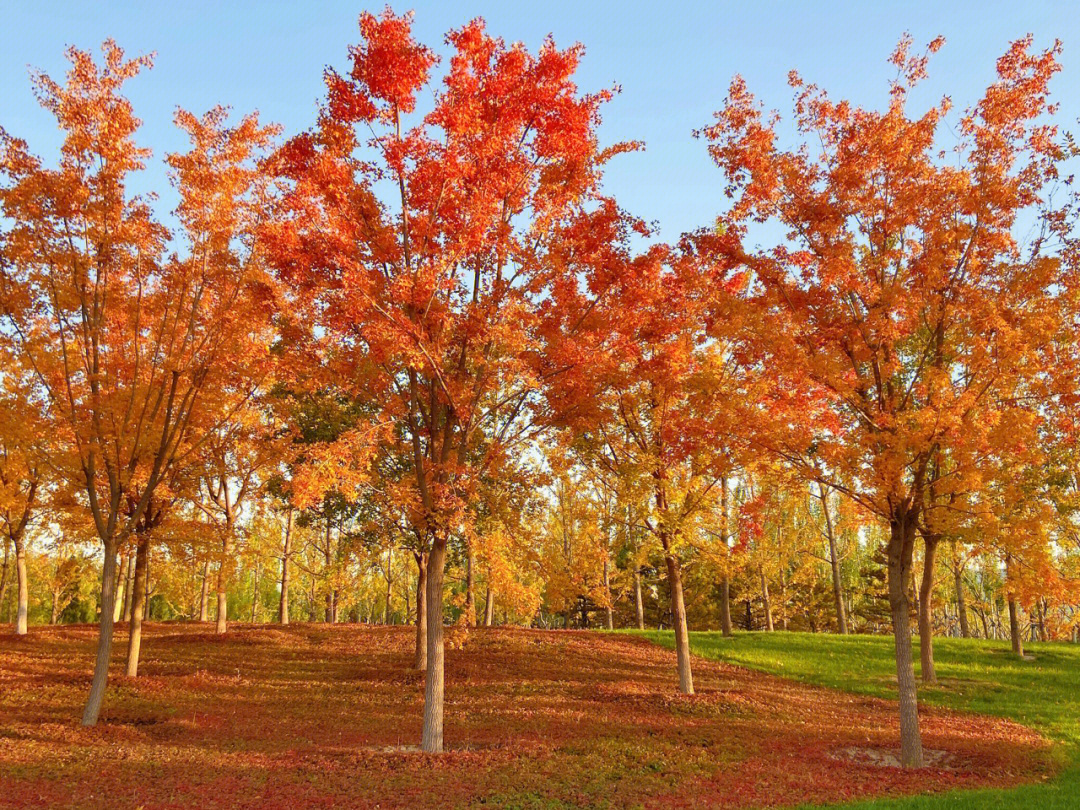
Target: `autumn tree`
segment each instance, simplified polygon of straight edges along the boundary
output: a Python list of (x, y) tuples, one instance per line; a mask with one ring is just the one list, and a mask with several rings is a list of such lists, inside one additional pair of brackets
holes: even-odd
[[(596, 193), (599, 160), (595, 132), (599, 108), (609, 94), (581, 95), (572, 80), (583, 49), (560, 50), (549, 40), (535, 53), (490, 36), (479, 19), (446, 35), (452, 56), (441, 86), (432, 83), (436, 54), (412, 38), (410, 17), (361, 15), (361, 44), (351, 49), (348, 73), (326, 72), (328, 95), (315, 129), (290, 141), (278, 154), (276, 166), (289, 188), (267, 240), (280, 273), (310, 305), (310, 320), (324, 330), (344, 379), (380, 400), (383, 414), (404, 436), (414, 461), (408, 509), (427, 553), (427, 657), (423, 749), (435, 753), (443, 748), (443, 591), (447, 546), (479, 471), (499, 448), (504, 425), (518, 417), (535, 386), (528, 373), (527, 353), (533, 349), (532, 324), (541, 288), (562, 271), (548, 262), (546, 245), (553, 227)], [(427, 113), (417, 110), (417, 96), (429, 90), (433, 97)], [(482, 452), (471, 454), (482, 432), (488, 439)]]
[[(1052, 290), (1062, 268), (1040, 241), (1022, 248), (1014, 234), (1020, 215), (1046, 207), (1060, 153), (1052, 126), (1046, 124), (1048, 81), (1058, 69), (1059, 46), (1033, 53), (1030, 38), (1014, 43), (997, 64), (998, 79), (975, 105), (961, 114), (947, 160), (938, 139), (951, 106), (947, 98), (918, 117), (908, 114), (908, 93), (924, 77), (928, 56), (913, 56), (906, 37), (890, 59), (898, 70), (884, 111), (836, 101), (792, 72), (799, 146), (786, 151), (778, 143), (777, 116), (765, 116), (741, 79), (735, 79), (715, 123), (704, 131), (712, 156), (724, 172), (732, 204), (720, 220), (728, 240), (720, 252), (724, 259), (753, 271), (755, 324), (748, 337), (778, 383), (763, 409), (768, 418), (759, 442), (813, 480), (845, 493), (888, 526), (886, 557), (900, 699), (902, 763), (910, 768), (923, 765), (909, 631), (909, 583), (918, 529), (935, 479), (935, 498), (946, 497), (951, 487), (964, 492), (973, 466), (988, 456), (1000, 413), (1022, 405), (1010, 398), (1054, 326)], [(750, 249), (750, 225), (774, 222), (786, 236), (772, 248)]]
[(680, 690), (692, 695), (693, 687), (683, 588), (683, 565), (709, 506), (721, 495), (721, 484), (736, 466), (732, 446), (735, 406), (740, 400), (740, 370), (717, 329), (711, 339), (706, 330), (714, 291), (731, 296), (741, 279), (729, 278), (689, 242), (677, 249), (661, 245), (635, 257), (628, 247), (631, 227), (611, 204), (579, 225), (605, 237), (590, 254), (578, 248), (565, 259), (578, 268), (584, 283), (558, 289), (552, 299), (546, 325), (552, 350), (548, 401), (552, 419), (572, 432), (586, 464), (607, 476), (613, 489), (634, 492), (652, 502), (641, 523), (663, 550), (675, 633)]
[(54, 465), (79, 484), (104, 552), (99, 641), (93, 681), (82, 723), (96, 724), (107, 680), (114, 621), (117, 549), (136, 531), (158, 489), (213, 420), (210, 393), (235, 389), (235, 376), (270, 299), (265, 287), (233, 253), (245, 244), (234, 217), (251, 175), (240, 168), (253, 150), (265, 144), (271, 132), (251, 116), (234, 129), (223, 128), (224, 113), (218, 110), (199, 120), (181, 113), (178, 121), (194, 138), (193, 150), (173, 164), (182, 200), (177, 215), (193, 249), (186, 257), (164, 255), (169, 232), (154, 219), (149, 199), (128, 193), (130, 176), (144, 167), (150, 153), (133, 140), (139, 123), (120, 88), (152, 61), (149, 56), (127, 61), (115, 42), (105, 42), (101, 68), (84, 50), (68, 49), (71, 66), (65, 85), (37, 73), (33, 83), (42, 105), (54, 115), (64, 136), (57, 168), (50, 169), (30, 153), (25, 142), (5, 134), (0, 145), (3, 273), (2, 316), (17, 350), (33, 370), (38, 391), (58, 429)]
[[(27, 568), (27, 531), (33, 518), (40, 512), (46, 489), (48, 428), (42, 417), (40, 403), (34, 395), (31, 374), (16, 357), (0, 348), (0, 360), (5, 370), (0, 373), (0, 527), (3, 531), (5, 550), (13, 549), (17, 598), (15, 632), (20, 635), (27, 634), (29, 595)], [(5, 585), (8, 565), (7, 552), (4, 565)]]

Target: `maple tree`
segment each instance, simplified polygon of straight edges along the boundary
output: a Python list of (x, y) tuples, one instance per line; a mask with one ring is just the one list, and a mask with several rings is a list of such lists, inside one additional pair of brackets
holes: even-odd
[(105, 42), (101, 68), (89, 53), (72, 48), (67, 53), (72, 66), (63, 86), (40, 72), (33, 81), (41, 104), (54, 115), (65, 136), (57, 168), (51, 170), (29, 152), (26, 143), (4, 133), (0, 156), (4, 177), (0, 200), (6, 223), (3, 242), (3, 316), (17, 348), (34, 372), (35, 390), (60, 428), (55, 465), (78, 482), (104, 551), (99, 642), (95, 674), (82, 721), (95, 725), (106, 685), (115, 614), (117, 549), (144, 523), (156, 491), (218, 418), (213, 408), (219, 392), (234, 391), (248, 380), (244, 362), (266, 350), (261, 327), (271, 300), (266, 285), (236, 253), (255, 256), (250, 239), (245, 251), (239, 218), (256, 175), (249, 158), (274, 132), (250, 116), (234, 129), (224, 127), (224, 112), (216, 109), (200, 120), (180, 111), (177, 122), (193, 137), (192, 151), (170, 159), (182, 200), (176, 213), (193, 251), (187, 258), (164, 255), (170, 233), (154, 219), (149, 199), (128, 194), (130, 175), (143, 168), (150, 153), (133, 140), (139, 124), (121, 86), (153, 61), (149, 56), (128, 60), (114, 41)]
[(732, 449), (740, 371), (715, 328), (710, 342), (706, 327), (713, 290), (720, 287), (728, 297), (741, 285), (741, 277), (729, 278), (688, 243), (680, 251), (661, 245), (635, 258), (626, 245), (634, 223), (627, 224), (612, 204), (575, 226), (606, 236), (599, 250), (589, 253), (578, 250), (568, 256), (585, 279), (582, 285), (565, 285), (552, 296), (545, 326), (556, 351), (547, 363), (576, 363), (568, 373), (551, 373), (548, 399), (554, 420), (574, 432), (588, 464), (612, 478), (611, 488), (636, 490), (653, 503), (641, 516), (642, 525), (663, 548), (675, 632), (680, 688), (686, 694), (694, 693), (682, 577), (686, 546), (708, 508), (721, 494), (721, 484), (737, 465)]
[[(559, 49), (549, 40), (534, 54), (489, 35), (479, 19), (446, 35), (452, 54), (441, 86), (433, 85), (434, 52), (412, 38), (410, 17), (387, 13), (360, 17), (361, 44), (351, 49), (349, 73), (326, 72), (328, 96), (314, 131), (291, 139), (277, 154), (276, 169), (289, 185), (276, 220), (263, 236), (281, 276), (311, 303), (309, 315), (326, 333), (333, 361), (354, 387), (380, 402), (380, 421), (393, 424), (411, 448), (412, 471), (408, 507), (426, 554), (427, 659), (423, 746), (429, 752), (443, 748), (443, 590), (447, 547), (480, 471), (500, 452), (535, 388), (526, 362), (536, 343), (530, 335), (538, 295), (560, 271), (546, 260), (545, 247), (554, 226), (595, 194), (600, 158), (595, 135), (599, 107), (610, 93), (580, 94), (572, 80), (582, 48)], [(427, 87), (434, 95), (430, 110), (421, 116), (416, 98)]]
[(17, 596), (17, 605), (14, 631), (20, 635), (27, 634), (29, 594), (27, 571), (27, 532), (31, 521), (41, 509), (47, 485), (47, 430), (39, 405), (32, 396), (29, 370), (22, 367), (17, 355), (0, 348), (0, 360), (4, 368), (0, 401), (0, 518), (5, 544), (5, 587), (8, 564), (8, 549), (14, 549)]
[[(836, 101), (792, 72), (796, 126), (806, 145), (786, 151), (777, 144), (776, 116), (765, 116), (741, 79), (734, 80), (716, 122), (704, 131), (712, 155), (725, 174), (732, 205), (722, 218), (728, 237), (722, 256), (754, 272), (758, 321), (750, 339), (779, 382), (766, 406), (777, 417), (762, 430), (763, 443), (809, 477), (845, 493), (888, 524), (887, 571), (900, 693), (902, 760), (907, 767), (923, 764), (910, 645), (908, 583), (918, 530), (931, 505), (951, 490), (963, 494), (993, 448), (994, 427), (1009, 409), (1024, 407), (1009, 396), (1055, 327), (1053, 289), (1063, 265), (1038, 242), (1023, 251), (1013, 232), (1020, 213), (1045, 207), (1061, 155), (1052, 126), (1041, 119), (1049, 111), (1048, 83), (1058, 68), (1059, 45), (1033, 53), (1030, 38), (1015, 42), (998, 62), (998, 79), (960, 119), (953, 160), (943, 160), (937, 138), (951, 105), (947, 98), (917, 117), (907, 113), (908, 92), (925, 76), (928, 56), (943, 44), (934, 39), (925, 55), (913, 55), (906, 37), (890, 58), (898, 72), (883, 112)], [(740, 241), (750, 222), (777, 221), (787, 238), (771, 249), (751, 250)]]

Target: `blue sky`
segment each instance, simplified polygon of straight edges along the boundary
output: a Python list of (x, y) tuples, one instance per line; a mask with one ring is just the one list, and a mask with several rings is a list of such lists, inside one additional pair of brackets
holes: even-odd
[[(640, 138), (648, 151), (618, 158), (607, 170), (606, 186), (630, 212), (659, 224), (665, 239), (712, 221), (723, 204), (722, 179), (691, 131), (709, 122), (733, 75), (740, 72), (765, 105), (787, 112), (791, 96), (785, 78), (792, 67), (838, 96), (875, 107), (884, 103), (892, 70), (885, 60), (905, 30), (921, 45), (941, 33), (948, 42), (930, 64), (930, 78), (914, 101), (922, 106), (947, 93), (960, 108), (972, 102), (993, 78), (994, 62), (1012, 40), (1030, 32), (1043, 48), (1059, 37), (1064, 43), (1063, 72), (1055, 80), (1054, 95), (1061, 104), (1060, 124), (1075, 131), (1080, 113), (1080, 14), (1066, 2), (1007, 2), (687, 2), (423, 2), (393, 3), (395, 11), (414, 10), (417, 37), (443, 54), (442, 34), (476, 16), (484, 16), (492, 33), (535, 48), (549, 32), (560, 45), (582, 42), (587, 49), (578, 84), (589, 91), (619, 83), (623, 92), (607, 107), (602, 133), (605, 142)], [(312, 124), (324, 66), (346, 66), (346, 47), (358, 39), (356, 20), (361, 9), (380, 11), (384, 5), (336, 2), (102, 2), (0, 1), (0, 126), (29, 141), (34, 152), (51, 157), (60, 139), (53, 120), (35, 103), (28, 80), (28, 66), (39, 67), (59, 78), (67, 67), (62, 53), (68, 44), (94, 49), (109, 35), (131, 54), (157, 51), (156, 68), (128, 84), (128, 94), (144, 124), (140, 141), (155, 150), (155, 162), (142, 181), (172, 204), (160, 158), (185, 146), (171, 122), (176, 105), (198, 112), (222, 103), (241, 113), (258, 108), (264, 120), (279, 122), (291, 133)]]

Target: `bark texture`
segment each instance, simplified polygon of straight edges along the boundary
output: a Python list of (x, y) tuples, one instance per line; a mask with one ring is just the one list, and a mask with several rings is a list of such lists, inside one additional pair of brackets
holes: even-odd
[(916, 684), (913, 665), (910, 625), (910, 602), (906, 586), (910, 576), (915, 538), (915, 514), (899, 507), (890, 522), (890, 536), (887, 552), (888, 591), (893, 628), (900, 714), (901, 765), (906, 768), (921, 768), (924, 763), (918, 715)]
[(443, 619), (443, 591), (446, 550), (446, 539), (437, 537), (432, 544), (428, 560), (426, 599), (427, 626), (426, 630), (427, 650), (424, 709), (422, 731), (422, 751), (429, 753), (441, 753), (443, 749), (444, 658)]
[(923, 683), (932, 684), (937, 682), (934, 663), (933, 644), (932, 603), (934, 572), (937, 548), (941, 537), (930, 533), (924, 536), (924, 563), (919, 592), (919, 608), (918, 619), (920, 643), (921, 675)]

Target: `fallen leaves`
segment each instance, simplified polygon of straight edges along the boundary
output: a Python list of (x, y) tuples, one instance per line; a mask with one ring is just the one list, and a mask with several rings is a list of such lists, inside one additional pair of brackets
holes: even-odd
[(115, 678), (98, 728), (79, 727), (79, 709), (90, 675), (94, 629), (37, 630), (26, 639), (0, 638), (0, 806), (269, 808), (330, 807), (457, 807), (539, 803), (621, 807), (761, 807), (1016, 783), (1047, 776), (1054, 770), (1048, 743), (1036, 733), (1006, 720), (932, 710), (921, 715), (927, 748), (942, 752), (940, 766), (914, 772), (888, 766), (886, 754), (898, 736), (894, 706), (886, 701), (820, 689), (702, 659), (694, 661), (699, 695), (678, 695), (670, 653), (642, 639), (589, 633), (508, 629), (474, 630), (447, 657), (446, 754), (432, 757), (415, 751), (424, 679), (409, 671), (414, 629), (301, 623), (285, 628), (238, 625), (222, 639), (195, 625), (150, 624), (145, 628), (145, 678)]

